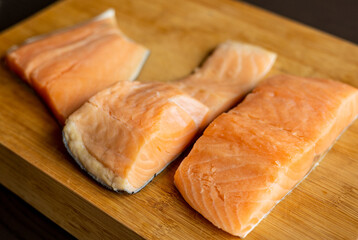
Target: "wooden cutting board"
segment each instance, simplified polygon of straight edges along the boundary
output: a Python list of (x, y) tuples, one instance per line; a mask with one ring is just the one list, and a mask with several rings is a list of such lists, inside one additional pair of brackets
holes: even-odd
[[(237, 239), (216, 228), (187, 205), (173, 185), (173, 175), (181, 160), (177, 160), (140, 192), (134, 195), (118, 194), (102, 188), (81, 171), (66, 152), (61, 140), (61, 130), (47, 109), (34, 92), (1, 64), (0, 77), (0, 182), (55, 222), (78, 238), (105, 239), (121, 238), (126, 239), (146, 238), (151, 239)], [(86, 0), (65, 0), (55, 4), (29, 19), (0, 34), (0, 55), (2, 56), (8, 48), (32, 36), (41, 34), (86, 20), (111, 7), (116, 8), (119, 25), (125, 34), (148, 47), (152, 52), (139, 78), (143, 81), (170, 81), (188, 75), (217, 44), (227, 39), (238, 40), (258, 45), (278, 53), (278, 59), (271, 74), (286, 73), (304, 76), (332, 78), (358, 87), (358, 46), (245, 4), (233, 1), (191, 0), (183, 1), (149, 0)], [(358, 120), (342, 136), (320, 164), (303, 183), (281, 202), (256, 228), (246, 239), (358, 239)]]

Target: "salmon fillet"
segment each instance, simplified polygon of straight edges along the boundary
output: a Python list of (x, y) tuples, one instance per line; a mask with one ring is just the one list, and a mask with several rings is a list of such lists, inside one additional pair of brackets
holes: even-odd
[[(135, 193), (143, 187), (168, 164), (175, 159), (213, 117), (225, 110), (249, 91), (252, 86), (271, 68), (276, 55), (257, 47), (232, 42), (228, 42), (219, 46), (212, 56), (206, 62), (203, 67), (190, 77), (171, 84), (165, 83), (121, 83), (96, 95), (68, 119), (64, 131), (64, 141), (69, 151), (81, 166), (97, 180), (112, 189)], [(224, 71), (235, 71), (232, 75)], [(257, 66), (253, 72), (255, 62), (252, 61), (257, 61)], [(214, 69), (221, 69), (219, 74)], [(254, 57), (249, 57), (250, 53)]]
[(193, 139), (208, 111), (208, 107), (171, 85), (163, 83), (144, 83), (123, 81), (99, 93), (93, 97), (67, 119), (63, 132), (64, 141), (69, 151), (82, 167), (104, 185), (116, 191), (121, 190), (130, 193), (134, 193), (138, 191), (169, 163), (176, 158)]
[(356, 117), (358, 113), (358, 90), (350, 86), (336, 81), (320, 79), (313, 79), (290, 76), (275, 76), (264, 81), (236, 107), (227, 113), (221, 115), (211, 123), (195, 144), (188, 156), (183, 160), (176, 172), (174, 178), (175, 184), (186, 201), (196, 210), (216, 226), (235, 236), (244, 237), (270, 212), (272, 208), (302, 180), (313, 168), (333, 144), (343, 131)]
[(173, 83), (188, 94), (208, 106), (210, 110), (207, 118), (203, 123), (203, 128), (220, 114), (228, 110), (238, 103), (271, 69), (276, 59), (277, 55), (274, 53), (257, 46), (233, 41), (226, 41), (218, 46), (212, 55), (206, 60), (201, 68), (195, 70), (194, 74)]
[(68, 29), (58, 31), (51, 34), (30, 39), (21, 46), (11, 49), (6, 56), (5, 59), (10, 69), (16, 73), (33, 88), (44, 100), (62, 125), (66, 118), (94, 94), (110, 86), (118, 81), (135, 80), (148, 55), (149, 51), (144, 47), (128, 39), (117, 27), (114, 11), (109, 10), (90, 21)]

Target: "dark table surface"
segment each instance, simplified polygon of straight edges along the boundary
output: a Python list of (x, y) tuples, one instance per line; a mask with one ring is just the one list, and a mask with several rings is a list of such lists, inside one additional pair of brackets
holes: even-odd
[[(300, 22), (352, 42), (358, 45), (358, 0), (302, 0), (298, 1), (276, 0), (265, 1), (259, 0), (246, 0), (246, 2)], [(7, 189), (0, 185), (0, 239), (72, 239), (72, 236)], [(37, 12), (55, 1), (51, 0), (0, 0), (0, 32)]]

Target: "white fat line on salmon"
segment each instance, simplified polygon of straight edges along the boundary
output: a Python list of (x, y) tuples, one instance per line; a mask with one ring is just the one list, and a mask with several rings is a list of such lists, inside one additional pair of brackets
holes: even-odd
[[(203, 105), (202, 103), (188, 96), (183, 95), (181, 96), (177, 96), (169, 99), (168, 101), (173, 103), (175, 104), (188, 114), (191, 117), (194, 122), (197, 129), (199, 128), (204, 119), (205, 119), (206, 115), (199, 119), (196, 119), (194, 116), (193, 118), (193, 113), (184, 105), (180, 102), (186, 102), (186, 100), (190, 100), (190, 102), (193, 102), (193, 99), (199, 105)], [(209, 109), (210, 108), (206, 107), (207, 112), (208, 114)]]

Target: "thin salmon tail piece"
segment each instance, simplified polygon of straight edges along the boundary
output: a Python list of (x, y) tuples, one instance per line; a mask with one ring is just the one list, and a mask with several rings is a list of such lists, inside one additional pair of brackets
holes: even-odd
[(118, 29), (114, 10), (110, 9), (90, 20), (65, 29), (61, 29), (51, 33), (31, 38), (19, 46), (11, 48), (5, 56), (5, 60), (9, 68), (17, 74), (35, 90), (47, 104), (59, 122), (63, 124), (68, 116), (93, 95), (119, 81), (132, 81), (136, 79), (149, 55), (148, 49), (130, 39)]
[(115, 191), (122, 191), (132, 194), (138, 192), (145, 186), (188, 146), (197, 133), (200, 126), (207, 114), (208, 108), (203, 104), (187, 95), (174, 86), (164, 83), (146, 83), (122, 81), (107, 89), (100, 92), (90, 99), (67, 119), (63, 132), (63, 140), (68, 150), (78, 164), (96, 180), (103, 185)]
[(306, 78), (283, 75), (269, 78), (258, 85), (245, 99), (242, 103), (228, 112), (221, 115), (212, 122), (194, 145), (188, 156), (184, 159), (175, 173), (174, 180), (176, 186), (183, 197), (191, 206), (216, 226), (231, 234), (242, 238), (252, 231), (257, 224), (313, 170), (343, 132), (358, 117), (358, 90), (348, 85), (333, 80)]
[(210, 109), (208, 117), (203, 123), (202, 129), (221, 113), (228, 110), (238, 103), (246, 94), (254, 88), (257, 84), (271, 69), (274, 64), (277, 57), (275, 53), (254, 45), (233, 41), (230, 40), (220, 44), (209, 58), (191, 75), (174, 83), (182, 89), (186, 93), (200, 101)]
[(277, 54), (261, 47), (246, 43), (229, 40), (228, 41), (221, 43), (214, 52), (204, 63), (201, 68), (197, 70), (204, 78), (208, 78), (211, 82), (226, 83), (246, 83), (244, 82), (252, 83), (253, 86), (256, 85), (257, 81), (262, 79), (271, 69), (277, 57)]

